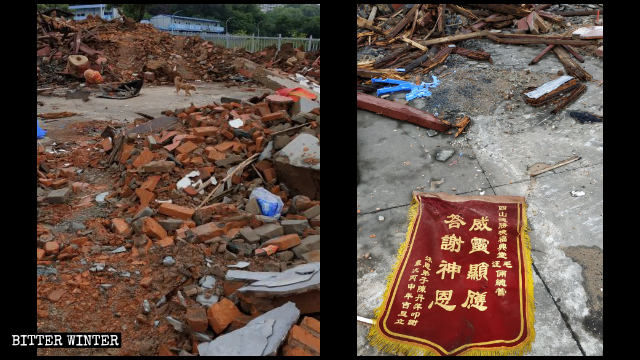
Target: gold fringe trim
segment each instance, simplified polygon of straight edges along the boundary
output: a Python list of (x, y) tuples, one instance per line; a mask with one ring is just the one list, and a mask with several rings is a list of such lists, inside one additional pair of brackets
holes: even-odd
[[(374, 322), (368, 334), (368, 339), (371, 345), (380, 351), (396, 355), (417, 356), (440, 356), (440, 352), (428, 346), (389, 338), (381, 332), (378, 322), (385, 308), (391, 292), (392, 285), (406, 253), (410, 242), (413, 228), (417, 219), (419, 203), (418, 196), (414, 196), (408, 212), (408, 226), (404, 242), (400, 246), (396, 255), (396, 260), (391, 272), (387, 277), (387, 282), (381, 305), (374, 312)], [(525, 280), (527, 332), (527, 338), (514, 347), (478, 347), (470, 349), (459, 354), (465, 356), (520, 356), (529, 352), (535, 339), (534, 319), (535, 306), (532, 271), (530, 239), (528, 235), (528, 222), (526, 212), (526, 204), (522, 203), (522, 224), (520, 236), (522, 242), (523, 258), (525, 270)]]

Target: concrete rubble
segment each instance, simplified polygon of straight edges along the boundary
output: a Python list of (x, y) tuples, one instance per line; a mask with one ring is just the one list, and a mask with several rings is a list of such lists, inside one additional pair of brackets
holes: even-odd
[[(126, 19), (108, 22), (94, 17), (78, 22), (38, 13), (38, 77), (39, 99), (85, 87), (89, 93), (99, 90), (67, 67), (68, 57), (78, 54), (69, 41), (79, 41), (78, 52), (109, 82), (123, 82), (144, 76), (146, 83), (161, 87), (180, 75), (183, 79), (222, 83), (230, 92), (198, 106), (177, 94), (182, 103), (178, 108), (159, 107), (160, 117), (141, 113), (132, 120), (110, 121), (96, 120), (74, 109), (79, 99), (63, 99), (74, 112), (44, 115), (38, 121), (61, 121), (71, 117), (83, 119), (55, 129), (51, 125), (46, 137), (38, 141), (37, 308), (39, 331), (121, 332), (124, 346), (97, 352), (74, 348), (73, 355), (206, 355), (213, 353), (267, 355), (319, 355), (319, 253), (320, 229), (319, 171), (320, 138), (319, 52), (305, 53), (284, 43), (277, 54), (274, 46), (255, 53), (218, 47), (197, 37), (178, 37)], [(271, 83), (293, 85), (285, 87), (278, 85), (256, 93), (261, 78), (232, 63), (241, 57), (268, 71)], [(282, 201), (281, 212), (267, 216), (267, 199), (248, 197), (258, 187)], [(315, 173), (310, 192), (298, 181), (298, 168)], [(38, 355), (69, 355), (57, 349), (38, 349)], [(293, 162), (289, 170), (279, 167), (283, 151)], [(232, 89), (234, 85), (252, 86), (247, 97)], [(236, 272), (265, 275), (259, 278), (228, 276)], [(256, 341), (245, 347), (246, 336)], [(73, 59), (75, 66), (85, 60)], [(136, 99), (106, 101), (128, 102)], [(175, 94), (174, 86), (165, 87)]]

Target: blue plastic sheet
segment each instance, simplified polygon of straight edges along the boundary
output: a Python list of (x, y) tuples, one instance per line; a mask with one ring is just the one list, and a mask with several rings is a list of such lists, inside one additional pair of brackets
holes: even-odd
[(37, 139), (41, 139), (44, 138), (46, 134), (46, 130), (42, 129), (37, 120)]

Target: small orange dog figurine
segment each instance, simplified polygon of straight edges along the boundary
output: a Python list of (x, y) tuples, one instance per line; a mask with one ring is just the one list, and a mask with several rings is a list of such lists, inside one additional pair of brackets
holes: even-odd
[(194, 85), (192, 85), (182, 82), (182, 78), (178, 76), (174, 77), (174, 81), (176, 88), (176, 93), (179, 94), (180, 89), (184, 90), (185, 94), (191, 96), (190, 90), (196, 91), (196, 89)]

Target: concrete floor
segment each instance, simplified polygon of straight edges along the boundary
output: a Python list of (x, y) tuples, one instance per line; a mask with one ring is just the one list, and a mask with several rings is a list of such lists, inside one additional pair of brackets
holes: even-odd
[[(379, 305), (398, 247), (404, 239), (407, 212), (412, 190), (430, 191), (430, 181), (445, 179), (435, 190), (455, 194), (513, 195), (526, 196), (534, 271), (536, 339), (530, 355), (603, 355), (602, 329), (603, 173), (603, 123), (580, 124), (567, 114), (572, 110), (582, 110), (601, 115), (603, 102), (602, 59), (586, 55), (583, 66), (593, 77), (585, 94), (557, 115), (550, 115), (550, 108), (533, 108), (524, 103), (518, 94), (527, 87), (539, 85), (555, 77), (562, 66), (553, 54), (548, 54), (535, 66), (526, 65), (544, 46), (499, 45), (483, 39), (460, 43), (463, 47), (480, 48), (492, 54), (494, 64), (475, 62), (456, 56), (448, 59), (441, 74), (451, 72), (433, 92), (432, 98), (413, 100), (411, 105), (453, 120), (464, 114), (469, 115), (472, 122), (467, 131), (457, 139), (445, 134), (428, 137), (426, 129), (358, 110), (358, 169), (360, 180), (357, 190), (359, 215), (357, 248), (358, 258), (358, 315), (373, 319), (373, 310)], [(551, 164), (578, 154), (583, 159), (530, 179), (526, 167), (539, 162)], [(358, 322), (357, 355), (381, 355), (365, 341), (369, 326)], [(445, 162), (435, 160), (437, 151), (452, 148), (456, 153)], [(572, 197), (573, 190), (586, 192), (584, 196)], [(507, 100), (502, 96), (510, 91), (516, 95)], [(395, 95), (391, 98), (401, 99), (403, 95)]]
[[(91, 96), (89, 101), (84, 102), (80, 99), (67, 99), (63, 97), (47, 96), (38, 96), (37, 100), (45, 104), (37, 107), (37, 113), (61, 112), (66, 111), (78, 113), (78, 115), (53, 121), (48, 121), (44, 128), (59, 128), (78, 121), (101, 120), (121, 122), (129, 122), (141, 116), (135, 113), (139, 112), (154, 116), (160, 116), (161, 111), (191, 106), (189, 105), (201, 106), (210, 104), (214, 101), (219, 103), (222, 96), (241, 99), (246, 99), (256, 96), (260, 96), (264, 92), (273, 92), (271, 89), (246, 85), (226, 87), (224, 83), (204, 82), (192, 82), (196, 88), (195, 92), (191, 91), (192, 96), (185, 96), (184, 91), (180, 91), (179, 96), (175, 91), (175, 87), (167, 85), (161, 86), (143, 86), (139, 96), (129, 99), (122, 100), (101, 98)], [(255, 89), (250, 92), (246, 89)]]

